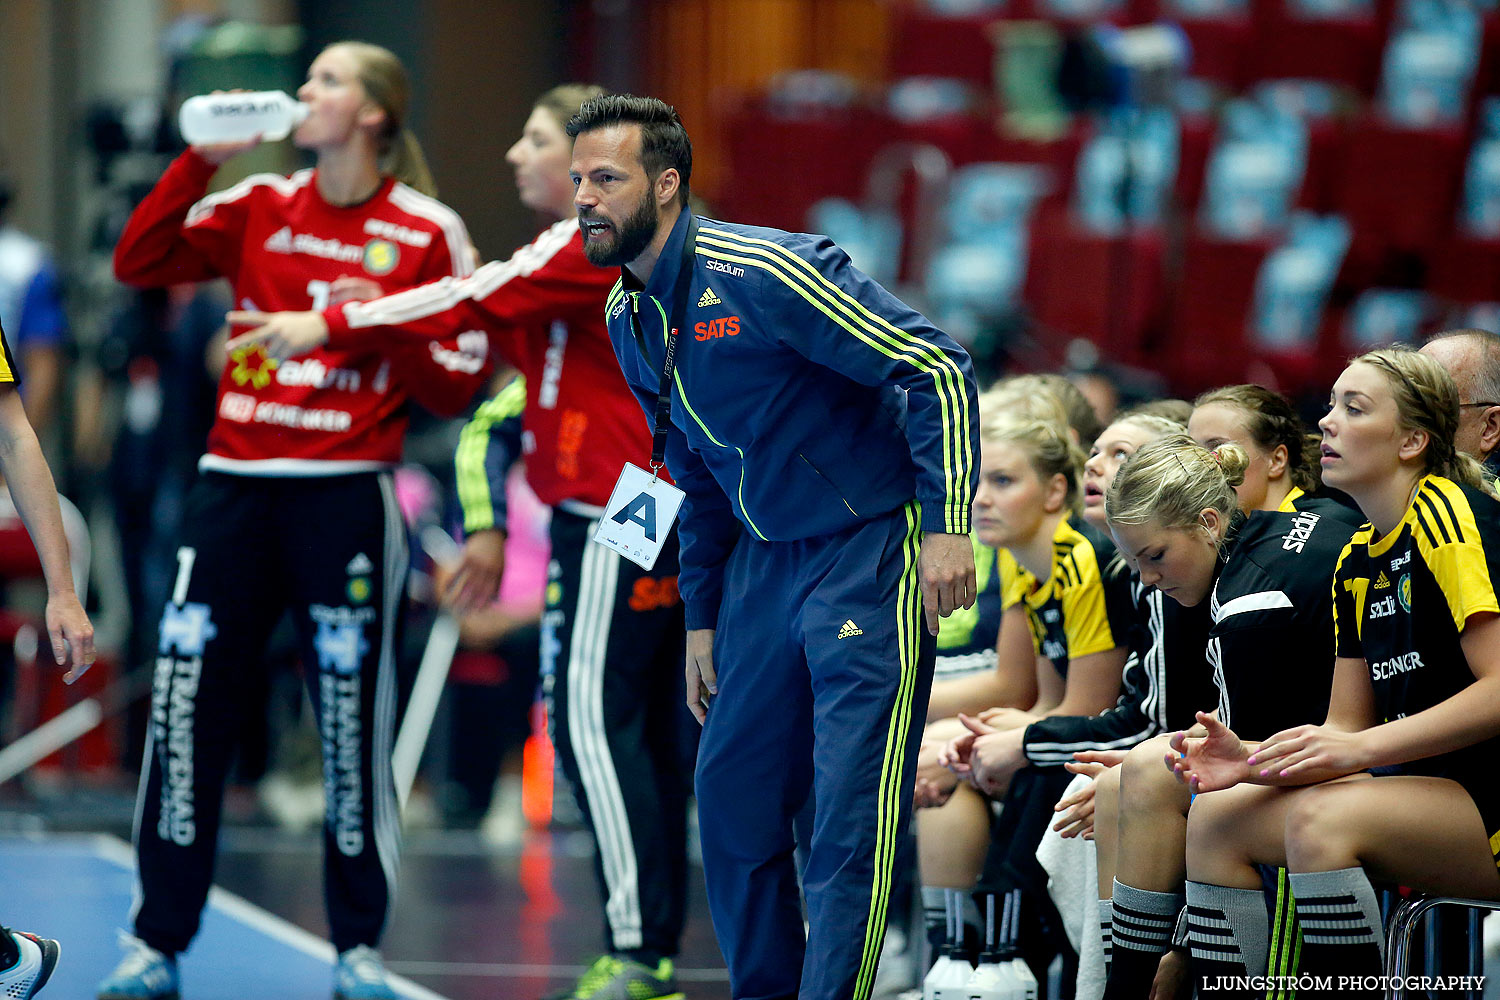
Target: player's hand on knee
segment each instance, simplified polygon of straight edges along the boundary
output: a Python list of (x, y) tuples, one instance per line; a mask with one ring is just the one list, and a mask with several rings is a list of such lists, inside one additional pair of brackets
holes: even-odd
[(961, 713), (957, 718), (966, 727), (966, 732), (948, 740), (938, 758), (940, 764), (961, 776), (967, 776), (971, 771), (974, 742), (978, 736), (996, 731), (976, 719)]
[(1264, 779), (1293, 779), (1315, 773), (1318, 780), (1325, 780), (1329, 777), (1361, 771), (1373, 763), (1367, 750), (1365, 732), (1350, 732), (1326, 725), (1302, 725), (1278, 733), (1262, 743), (1246, 761), (1253, 773)]
[(1194, 793), (1226, 789), (1250, 778), (1252, 769), (1247, 762), (1252, 750), (1230, 729), (1222, 724), (1215, 715), (1199, 712), (1196, 721), (1205, 728), (1206, 735), (1198, 739), (1183, 732), (1174, 733), (1170, 741), (1171, 751), (1165, 757), (1165, 765), (1180, 779), (1186, 782)]
[[(1064, 840), (1080, 836), (1086, 839), (1092, 839), (1094, 827), (1095, 803), (1095, 784), (1091, 783), (1081, 789), (1061, 799), (1054, 807), (1054, 812), (1060, 814), (1052, 827)], [(1066, 768), (1074, 773), (1096, 774), (1104, 769), (1102, 764), (1067, 764)]]
[(1074, 762), (1063, 765), (1073, 773), (1095, 776), (1106, 768), (1117, 766), (1123, 763), (1129, 751), (1121, 748), (1111, 750), (1095, 750), (1079, 751), (1074, 753)]
[(930, 633), (937, 636), (940, 617), (945, 617), (961, 607), (966, 608), (973, 606), (977, 589), (972, 543), (967, 535), (925, 531), (919, 561), (919, 567), (926, 623)]
[(947, 803), (958, 783), (958, 775), (939, 762), (946, 741), (924, 739), (920, 746), (915, 780), (914, 803), (916, 808), (937, 807)]
[(717, 693), (717, 682), (713, 659), (714, 629), (693, 629), (686, 632), (685, 678), (686, 682), (686, 704), (700, 725), (705, 723), (711, 697)]

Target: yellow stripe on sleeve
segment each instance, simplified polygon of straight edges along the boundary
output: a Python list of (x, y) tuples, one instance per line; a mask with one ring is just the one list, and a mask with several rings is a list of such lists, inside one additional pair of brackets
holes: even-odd
[(872, 311), (828, 279), (808, 261), (773, 242), (707, 227), (700, 229), (697, 251), (700, 255), (765, 270), (838, 325), (872, 349), (931, 375), (938, 398), (944, 443), (945, 526), (950, 533), (966, 533), (969, 527), (963, 514), (969, 506), (968, 482), (973, 463), (972, 445), (967, 430), (970, 423), (969, 404), (962, 371), (948, 355), (931, 342), (898, 327)]
[(485, 464), (491, 429), (494, 425), (524, 412), (526, 397), (525, 377), (517, 377), (477, 409), (473, 418), (462, 428), (455, 456), (456, 487), (463, 515), (465, 531), (470, 533), (495, 527), (492, 494)]

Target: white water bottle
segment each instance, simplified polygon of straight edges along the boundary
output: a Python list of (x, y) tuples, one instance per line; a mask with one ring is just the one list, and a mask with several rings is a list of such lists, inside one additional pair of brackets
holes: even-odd
[(192, 97), (182, 104), (179, 115), (179, 130), (184, 140), (191, 145), (206, 145), (247, 141), (258, 136), (267, 141), (283, 139), (309, 115), (310, 108), (282, 91), (219, 93)]

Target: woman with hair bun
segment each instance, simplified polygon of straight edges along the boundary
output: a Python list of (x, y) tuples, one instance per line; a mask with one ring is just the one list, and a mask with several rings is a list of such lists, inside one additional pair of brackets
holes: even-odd
[[(1206, 737), (1175, 736), (1171, 764), (1199, 793), (1188, 823), (1188, 899), (1198, 917), (1189, 926), (1196, 975), (1218, 983), (1217, 976), (1261, 973), (1267, 932), (1259, 904), (1257, 864), (1288, 867), (1303, 934), (1300, 972), (1318, 977), (1378, 975), (1382, 970), (1382, 926), (1373, 881), (1444, 895), (1500, 899), (1496, 854), (1500, 839), (1500, 802), (1493, 771), (1500, 744), (1500, 608), (1491, 571), (1500, 555), (1500, 504), (1482, 489), (1478, 464), (1453, 446), (1460, 408), (1454, 383), (1437, 362), (1414, 351), (1384, 348), (1353, 360), (1334, 384), (1329, 411), (1320, 422), (1324, 480), (1349, 495), (1368, 519), (1339, 555), (1333, 586), (1334, 680), (1325, 723), (1285, 727), (1259, 744), (1245, 743), (1221, 721), (1203, 714)], [(1356, 995), (1346, 979), (1336, 995)]]
[[(1271, 732), (1321, 715), (1327, 705), (1332, 645), (1330, 582), (1336, 559), (1358, 524), (1351, 512), (1335, 504), (1323, 512), (1290, 509), (1241, 511), (1246, 496), (1238, 491), (1253, 460), (1245, 448), (1227, 441), (1210, 452), (1185, 434), (1161, 438), (1137, 451), (1116, 474), (1106, 498), (1109, 525), (1125, 557), (1137, 568), (1142, 580), (1186, 608), (1208, 604), (1211, 621), (1204, 657), (1218, 689), (1217, 717), (1232, 718), (1249, 732)], [(1119, 769), (1117, 794), (1100, 796), (1100, 873), (1113, 872), (1109, 971), (1105, 997), (1138, 997), (1148, 994), (1162, 956), (1169, 948), (1182, 901), (1189, 790), (1161, 767), (1161, 739), (1134, 748)]]

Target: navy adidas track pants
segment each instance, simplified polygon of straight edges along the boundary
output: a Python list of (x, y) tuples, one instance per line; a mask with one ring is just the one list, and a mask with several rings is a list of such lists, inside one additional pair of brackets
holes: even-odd
[[(921, 534), (915, 502), (842, 532), (801, 541), (767, 543), (743, 535), (726, 564), (724, 594), (713, 648), (718, 682), (700, 745), (696, 784), (709, 906), (736, 1000), (797, 996), (810, 1000), (867, 1000), (881, 949), (891, 888), (909, 816), (917, 752), (930, 689), (935, 647), (923, 624), (917, 562)], [(816, 807), (803, 884), (809, 928), (805, 936), (793, 852), (792, 820), (812, 792)]]

